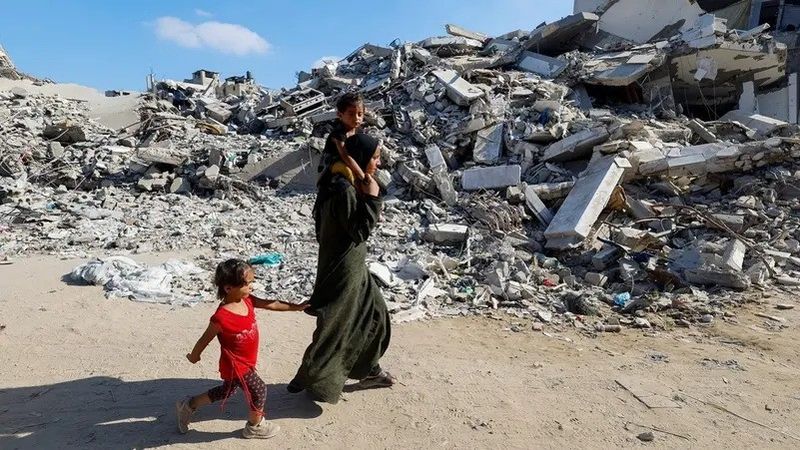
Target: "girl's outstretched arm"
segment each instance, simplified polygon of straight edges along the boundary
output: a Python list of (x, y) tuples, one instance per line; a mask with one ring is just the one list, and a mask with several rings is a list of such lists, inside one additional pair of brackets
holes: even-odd
[(199, 338), (192, 351), (186, 355), (187, 359), (193, 364), (198, 362), (202, 353), (207, 346), (217, 335), (220, 331), (219, 326), (212, 322), (209, 322), (209, 324), (203, 335)]
[(303, 311), (309, 307), (309, 303), (297, 304), (292, 304), (283, 302), (276, 300), (268, 300), (255, 297), (251, 295), (254, 308), (259, 308), (274, 311)]

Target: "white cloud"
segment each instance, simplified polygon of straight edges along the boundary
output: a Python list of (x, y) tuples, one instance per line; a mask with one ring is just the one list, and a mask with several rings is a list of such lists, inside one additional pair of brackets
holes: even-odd
[(251, 54), (263, 54), (269, 51), (271, 47), (269, 43), (255, 32), (241, 25), (225, 23), (214, 21), (208, 21), (195, 25), (178, 18), (165, 16), (155, 19), (155, 33), (158, 38), (175, 43), (183, 47), (192, 48), (203, 48), (212, 49), (224, 53), (240, 56)]
[(335, 62), (333, 63), (340, 61), (342, 58), (338, 56), (323, 56), (317, 60), (312, 64), (312, 68), (320, 68), (329, 62)]
[(213, 14), (207, 11), (200, 9), (195, 9), (194, 11), (197, 16), (204, 17), (211, 17), (214, 15)]

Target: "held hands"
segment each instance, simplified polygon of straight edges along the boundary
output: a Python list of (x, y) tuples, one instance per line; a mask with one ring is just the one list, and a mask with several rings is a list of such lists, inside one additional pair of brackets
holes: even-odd
[(196, 355), (192, 353), (190, 353), (186, 354), (186, 356), (187, 360), (193, 364), (195, 364), (199, 361), (201, 360), (200, 355)]
[(306, 302), (307, 303), (297, 304), (287, 304), (287, 311), (303, 311), (310, 307), (310, 304)]

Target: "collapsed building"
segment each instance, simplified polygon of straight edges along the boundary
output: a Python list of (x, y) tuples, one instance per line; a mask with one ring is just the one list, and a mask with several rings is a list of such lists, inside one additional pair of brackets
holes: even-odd
[[(113, 208), (166, 198), (177, 209), (176, 195), (195, 200), (206, 198), (248, 205), (278, 205), (296, 221), (309, 221), (309, 201), (325, 136), (336, 116), (334, 102), (346, 91), (360, 91), (367, 105), (366, 131), (382, 138), (384, 167), (377, 175), (387, 200), (382, 235), (373, 245), (380, 256), (369, 265), (386, 289), (392, 311), (403, 318), (504, 309), (539, 322), (581, 324), (580, 315), (599, 315), (597, 331), (614, 322), (649, 328), (653, 313), (677, 325), (703, 324), (728, 314), (724, 307), (747, 299), (730, 291), (791, 289), (800, 275), (800, 193), (794, 185), (800, 177), (796, 73), (793, 62), (793, 2), (658, 0), (577, 0), (573, 15), (529, 31), (515, 30), (496, 37), (449, 24), (445, 34), (414, 43), (364, 44), (344, 58), (298, 74), (298, 85), (275, 91), (258, 86), (250, 74), (221, 81), (219, 73), (201, 69), (184, 81), (150, 79), (137, 124), (113, 131), (90, 121), (77, 105), (65, 102), (53, 113), (44, 100), (19, 92), (1, 97), (0, 111), (23, 107), (41, 118), (14, 117), (1, 132), (12, 137), (0, 157), (0, 211), (20, 218), (18, 224), (39, 223), (48, 247), (28, 235), (26, 247), (10, 242), (1, 249), (51, 248), (60, 233), (53, 230), (55, 208), (87, 220), (86, 211), (51, 202), (50, 196), (77, 198), (73, 190), (101, 191), (88, 216), (106, 220), (115, 217)], [(212, 245), (221, 237), (234, 240), (245, 249), (254, 248), (243, 236), (267, 237), (256, 227), (232, 236), (215, 226), (204, 232), (201, 219), (196, 228), (168, 237), (159, 227), (139, 222), (160, 246), (176, 240), (185, 248), (187, 236), (200, 231), (199, 245)], [(271, 274), (277, 285), (302, 297), (310, 288), (313, 246), (299, 245), (287, 261), (303, 279), (298, 288)], [(75, 244), (133, 249), (130, 231), (111, 230)], [(37, 185), (45, 187), (42, 202), (21, 199)], [(311, 243), (311, 226), (291, 234), (298, 242)], [(206, 210), (200, 216), (214, 220), (217, 214)], [(25, 234), (23, 225), (11, 229)]]

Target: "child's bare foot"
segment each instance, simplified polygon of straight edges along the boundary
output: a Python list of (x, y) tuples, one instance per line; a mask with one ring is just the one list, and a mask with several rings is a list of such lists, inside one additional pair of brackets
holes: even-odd
[(191, 422), (191, 417), (194, 411), (189, 405), (189, 400), (178, 400), (176, 403), (177, 420), (178, 428), (180, 433), (184, 434), (188, 432), (188, 426)]
[(268, 421), (262, 418), (258, 425), (251, 425), (248, 421), (242, 433), (243, 437), (247, 439), (267, 439), (275, 436), (280, 431), (280, 427), (276, 424)]

